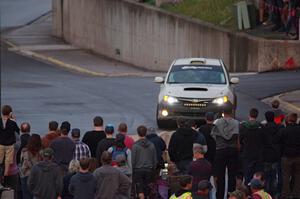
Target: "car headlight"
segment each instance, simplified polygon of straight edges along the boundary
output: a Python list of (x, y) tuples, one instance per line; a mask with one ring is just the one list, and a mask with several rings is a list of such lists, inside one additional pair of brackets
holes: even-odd
[(173, 104), (178, 102), (178, 100), (174, 97), (169, 96), (165, 95), (163, 99), (163, 101), (168, 103), (169, 104)]
[(223, 97), (216, 98), (211, 102), (218, 105), (222, 105), (227, 102), (228, 102), (228, 97), (227, 96), (223, 96)]

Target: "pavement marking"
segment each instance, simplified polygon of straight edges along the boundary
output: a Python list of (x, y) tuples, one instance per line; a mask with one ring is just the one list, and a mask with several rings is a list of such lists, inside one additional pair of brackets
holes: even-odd
[(23, 45), (16, 47), (12, 47), (7, 50), (14, 51), (21, 51), (19, 50), (28, 51), (45, 51), (62, 50), (80, 50), (80, 48), (70, 45), (60, 44), (62, 45)]

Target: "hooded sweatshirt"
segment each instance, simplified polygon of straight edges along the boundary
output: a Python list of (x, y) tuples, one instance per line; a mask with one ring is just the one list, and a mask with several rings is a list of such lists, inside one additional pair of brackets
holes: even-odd
[(238, 139), (239, 129), (239, 122), (236, 120), (232, 118), (220, 118), (215, 121), (215, 126), (213, 127), (211, 135), (215, 139), (216, 143), (216, 150), (224, 149), (229, 148), (237, 148)]
[(281, 154), (281, 147), (277, 140), (278, 133), (281, 127), (274, 122), (269, 122), (265, 124), (262, 129), (263, 133), (263, 148), (264, 162), (273, 163), (273, 162), (277, 162), (280, 160)]
[(97, 185), (95, 177), (90, 172), (84, 173), (79, 172), (73, 176), (72, 177), (70, 182), (69, 189), (70, 193), (74, 196), (74, 199), (84, 199), (82, 198), (89, 199), (93, 199), (95, 198), (96, 186)]
[(240, 127), (240, 141), (242, 153), (242, 157), (245, 159), (250, 160), (254, 160), (254, 161), (258, 160), (262, 160), (263, 156), (263, 132), (261, 127), (262, 127), (260, 123), (256, 121), (246, 121), (248, 122), (243, 122)]
[(163, 166), (164, 161), (162, 156), (164, 151), (166, 150), (166, 145), (163, 139), (156, 134), (157, 133), (151, 133), (153, 134), (148, 134), (146, 137), (147, 139), (153, 143), (156, 149), (157, 159), (159, 165), (162, 166)]
[(178, 162), (184, 160), (188, 160), (192, 161), (193, 157), (193, 145), (194, 143), (198, 143), (198, 132), (197, 132), (191, 128), (178, 128), (173, 134), (171, 137), (168, 149), (169, 154), (171, 161), (176, 162)]
[(58, 165), (52, 162), (46, 161), (42, 161), (33, 166), (30, 175), (28, 179), (28, 188), (31, 193), (38, 199), (57, 199), (57, 197), (61, 194), (63, 187), (62, 177), (61, 177)]
[(140, 169), (142, 168), (147, 169), (155, 169), (157, 164), (156, 150), (154, 144), (148, 140), (146, 139), (141, 139), (134, 143), (132, 150), (132, 168), (135, 169)]

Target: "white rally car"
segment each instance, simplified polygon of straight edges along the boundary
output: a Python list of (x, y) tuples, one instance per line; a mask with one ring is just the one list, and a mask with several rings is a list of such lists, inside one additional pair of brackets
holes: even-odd
[(222, 59), (191, 58), (186, 58), (173, 61), (165, 78), (161, 77), (155, 77), (155, 82), (161, 84), (160, 92), (158, 98), (157, 111), (156, 120), (159, 128), (163, 128), (168, 125), (169, 121), (176, 121), (178, 117), (183, 117), (196, 120), (205, 118), (206, 112), (213, 112), (216, 114), (220, 114), (226, 106), (231, 106), (234, 111), (236, 106), (237, 100), (233, 89), (232, 84), (237, 84), (240, 79), (236, 77), (230, 78)]

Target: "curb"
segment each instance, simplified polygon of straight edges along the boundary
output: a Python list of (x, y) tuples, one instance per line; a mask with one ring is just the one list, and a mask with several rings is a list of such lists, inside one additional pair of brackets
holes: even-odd
[(147, 73), (142, 72), (138, 73), (129, 73), (111, 74), (99, 72), (94, 72), (96, 71), (89, 70), (84, 67), (72, 64), (69, 64), (60, 60), (50, 56), (46, 56), (39, 53), (33, 52), (34, 51), (20, 49), (18, 46), (11, 42), (7, 40), (3, 39), (3, 43), (4, 42), (12, 48), (14, 48), (14, 52), (18, 53), (25, 56), (34, 58), (40, 61), (50, 63), (63, 68), (76, 72), (92, 76), (103, 77), (154, 77), (155, 75)]

